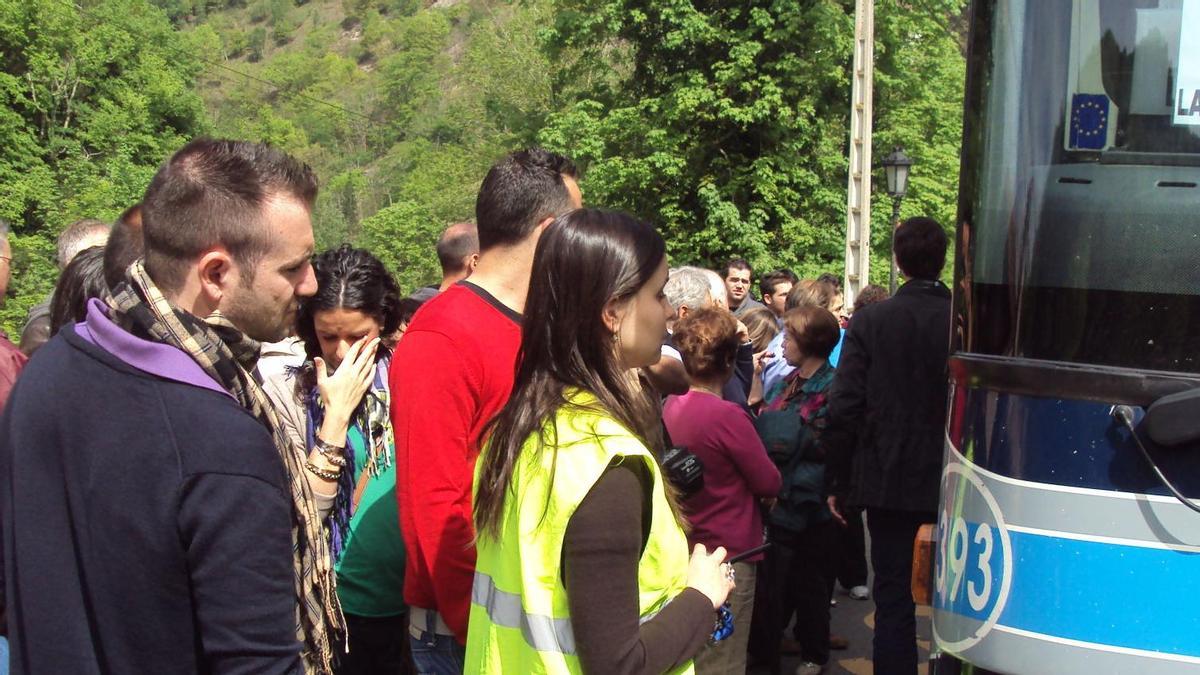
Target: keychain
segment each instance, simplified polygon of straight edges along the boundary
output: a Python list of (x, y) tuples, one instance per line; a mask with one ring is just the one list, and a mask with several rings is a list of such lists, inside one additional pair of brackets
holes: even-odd
[(709, 639), (710, 644), (714, 644), (727, 638), (733, 634), (734, 630), (734, 618), (729, 604), (727, 601), (718, 609), (713, 631)]
[[(728, 638), (734, 631), (733, 615), (730, 604), (727, 600), (717, 611), (713, 632), (710, 637), (710, 645)], [(726, 577), (732, 582), (735, 582), (734, 573), (734, 569), (732, 564), (724, 563)]]

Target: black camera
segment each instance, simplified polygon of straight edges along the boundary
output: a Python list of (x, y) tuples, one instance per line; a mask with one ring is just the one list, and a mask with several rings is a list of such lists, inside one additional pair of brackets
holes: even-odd
[(700, 459), (684, 447), (676, 446), (668, 449), (663, 455), (662, 464), (667, 479), (685, 498), (700, 491), (704, 485), (704, 466)]

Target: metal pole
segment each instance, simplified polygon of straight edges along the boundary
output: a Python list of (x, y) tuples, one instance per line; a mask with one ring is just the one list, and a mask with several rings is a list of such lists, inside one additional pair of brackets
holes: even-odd
[(895, 233), (900, 223), (900, 208), (903, 197), (898, 196), (893, 198), (892, 223), (892, 232), (890, 245), (891, 261), (889, 281), (889, 286), (890, 294), (894, 295), (897, 289), (897, 265), (894, 250)]

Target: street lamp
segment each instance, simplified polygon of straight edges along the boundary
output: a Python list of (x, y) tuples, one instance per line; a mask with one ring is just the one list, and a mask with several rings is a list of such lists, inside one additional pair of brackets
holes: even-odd
[[(893, 228), (891, 245), (894, 250), (894, 243), (895, 231), (899, 224), (900, 207), (907, 190), (908, 177), (909, 171), (914, 162), (903, 151), (902, 147), (896, 146), (891, 154), (880, 161), (880, 165), (884, 168), (885, 172), (887, 191), (893, 202), (892, 222)], [(894, 251), (891, 255), (891, 264), (889, 282), (890, 293), (894, 295), (897, 285), (897, 268)]]

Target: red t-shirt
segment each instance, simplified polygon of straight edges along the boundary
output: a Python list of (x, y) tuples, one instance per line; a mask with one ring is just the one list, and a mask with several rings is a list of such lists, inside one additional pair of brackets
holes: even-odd
[(408, 605), (437, 611), (461, 643), (465, 643), (475, 562), (474, 533), (472, 522), (472, 485), (474, 465), (480, 451), (477, 440), (486, 423), (497, 413), (511, 394), (521, 337), (520, 316), (479, 287), (463, 281), (428, 301), (417, 313), (395, 351), (390, 368), (391, 409), (397, 461), (397, 491), (402, 532), (407, 552), (404, 597)]
[(0, 332), (0, 411), (2, 411), (19, 375), (27, 361), (27, 357)]

